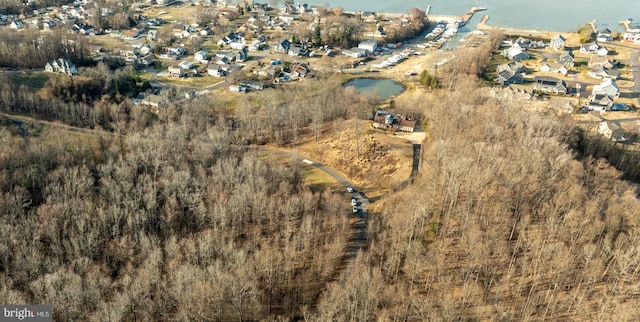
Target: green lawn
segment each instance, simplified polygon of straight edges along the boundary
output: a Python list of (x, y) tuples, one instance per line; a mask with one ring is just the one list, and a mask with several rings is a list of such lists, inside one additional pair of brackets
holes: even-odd
[(51, 74), (43, 72), (34, 72), (32, 73), (19, 73), (11, 75), (11, 79), (15, 84), (19, 85), (23, 85), (31, 89), (43, 89), (44, 85), (49, 79)]

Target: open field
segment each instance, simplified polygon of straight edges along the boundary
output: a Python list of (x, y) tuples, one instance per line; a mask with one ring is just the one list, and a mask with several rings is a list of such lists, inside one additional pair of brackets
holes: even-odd
[(31, 89), (42, 89), (47, 81), (51, 78), (52, 74), (44, 72), (33, 72), (31, 73), (15, 73), (10, 76), (11, 80), (16, 84), (21, 86), (23, 85)]
[[(171, 5), (166, 7), (160, 6), (148, 7), (143, 10), (145, 15), (152, 17), (159, 17), (165, 20), (170, 21), (185, 21), (185, 20), (189, 23), (195, 22), (197, 13), (207, 9), (201, 6), (181, 5)], [(160, 13), (164, 13), (161, 16)]]

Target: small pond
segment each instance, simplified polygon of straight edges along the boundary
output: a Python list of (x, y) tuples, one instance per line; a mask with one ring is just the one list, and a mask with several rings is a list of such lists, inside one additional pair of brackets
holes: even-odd
[(351, 80), (343, 85), (346, 86), (354, 86), (359, 93), (377, 93), (382, 100), (386, 100), (393, 96), (400, 94), (404, 91), (404, 87), (399, 83), (389, 79), (356, 78)]

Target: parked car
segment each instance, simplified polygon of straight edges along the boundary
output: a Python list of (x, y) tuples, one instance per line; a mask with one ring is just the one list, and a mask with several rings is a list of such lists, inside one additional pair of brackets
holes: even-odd
[(353, 206), (353, 213), (357, 213), (358, 211), (358, 210), (357, 206)]
[(357, 200), (355, 199), (351, 199), (351, 202), (352, 206), (357, 206)]
[(354, 191), (355, 190), (351, 187), (347, 187), (347, 191), (350, 193), (353, 193)]

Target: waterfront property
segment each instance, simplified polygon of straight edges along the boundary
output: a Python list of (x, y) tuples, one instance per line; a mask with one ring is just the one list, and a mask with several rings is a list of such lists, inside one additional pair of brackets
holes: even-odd
[(551, 48), (558, 51), (564, 50), (564, 48), (566, 44), (566, 38), (560, 34), (557, 35), (551, 38), (549, 46)]

